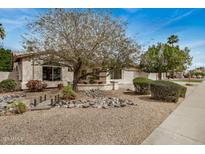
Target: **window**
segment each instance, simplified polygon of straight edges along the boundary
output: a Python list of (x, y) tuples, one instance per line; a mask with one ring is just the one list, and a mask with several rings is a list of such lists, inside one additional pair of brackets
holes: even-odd
[(99, 69), (93, 69), (93, 79), (95, 80), (99, 80), (100, 78), (100, 76)]
[(59, 67), (55, 67), (43, 66), (43, 80), (52, 81), (60, 81), (61, 79), (61, 68)]
[(61, 79), (61, 68), (57, 67), (53, 67), (53, 80), (56, 81), (60, 81)]
[(111, 79), (122, 79), (122, 70), (113, 70), (110, 75), (111, 75)]
[(88, 77), (84, 75), (88, 72), (86, 70), (82, 70), (81, 72), (82, 80), (86, 80), (87, 78)]

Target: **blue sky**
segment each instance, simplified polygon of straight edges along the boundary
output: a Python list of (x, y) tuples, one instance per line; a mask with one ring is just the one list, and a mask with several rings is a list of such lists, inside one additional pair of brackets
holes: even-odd
[[(109, 9), (113, 12), (113, 16), (120, 17), (127, 21), (128, 24), (127, 33), (130, 36), (135, 37), (136, 40), (146, 48), (150, 45), (157, 42), (165, 42), (168, 36), (172, 34), (175, 34), (179, 36), (180, 42), (179, 44), (183, 47), (188, 46), (191, 50), (191, 54), (194, 58), (192, 68), (199, 66), (205, 66), (205, 9)], [(30, 20), (34, 19), (38, 14), (46, 11), (46, 9), (0, 9), (0, 23), (2, 23), (6, 31), (6, 37), (4, 41), (3, 40), (4, 47), (11, 49), (15, 51), (22, 51), (22, 36), (26, 31), (25, 24)]]

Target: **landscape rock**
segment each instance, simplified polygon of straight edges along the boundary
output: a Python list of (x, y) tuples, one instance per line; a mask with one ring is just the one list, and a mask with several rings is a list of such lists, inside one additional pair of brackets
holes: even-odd
[(128, 101), (127, 104), (129, 105), (133, 105), (135, 104), (131, 101)]
[(64, 105), (66, 105), (68, 103), (64, 100), (63, 100), (60, 102)]
[(69, 103), (68, 108), (74, 108), (75, 106), (73, 103), (71, 104), (70, 105)]
[[(135, 105), (135, 103), (127, 99), (123, 99), (115, 97), (99, 97), (97, 98), (86, 99), (70, 100), (60, 100), (60, 102), (52, 102), (54, 103), (50, 106), (56, 107), (71, 108), (87, 108), (91, 107), (100, 109), (101, 108), (105, 109), (112, 108), (118, 108), (133, 105)], [(43, 104), (43, 101), (42, 103), (39, 104)]]
[(126, 103), (122, 103), (121, 102), (120, 107), (125, 107), (126, 105)]
[(75, 107), (78, 108), (82, 108), (83, 106), (83, 104), (75, 104)]
[(120, 104), (114, 104), (114, 107), (118, 107), (116, 108), (120, 107)]
[(0, 96), (0, 109), (2, 109), (6, 108), (7, 105), (12, 103), (14, 101), (22, 99), (22, 97), (25, 97), (27, 95), (23, 94), (10, 94), (6, 95)]
[(95, 102), (93, 101), (89, 101), (89, 105), (91, 105), (91, 106), (95, 104)]
[(63, 105), (64, 108), (68, 108), (68, 105)]
[(101, 97), (103, 97), (103, 91), (98, 89), (90, 89), (92, 90), (87, 90), (84, 92), (86, 96), (94, 98)]
[(107, 105), (103, 105), (102, 108), (104, 109), (108, 109), (108, 106)]
[(81, 106), (84, 108), (88, 108), (90, 106), (89, 103), (86, 103)]

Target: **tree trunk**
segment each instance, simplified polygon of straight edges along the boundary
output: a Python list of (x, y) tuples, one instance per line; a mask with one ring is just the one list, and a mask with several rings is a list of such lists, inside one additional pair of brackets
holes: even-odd
[(77, 70), (75, 71), (74, 72), (73, 85), (73, 90), (76, 91), (77, 91), (77, 86), (79, 79), (79, 70)]
[(76, 91), (77, 91), (77, 85), (79, 81), (80, 77), (78, 76), (80, 76), (80, 72), (82, 64), (82, 62), (80, 58), (78, 58), (78, 64), (77, 64), (75, 68), (74, 66), (74, 70), (73, 83), (73, 90)]
[(162, 80), (162, 73), (160, 73), (162, 72), (158, 73), (158, 79), (161, 80)]
[(167, 80), (168, 79), (169, 79), (167, 71), (165, 75)]
[(191, 75), (190, 71), (188, 75), (189, 77), (189, 83), (191, 80)]
[(171, 78), (174, 79), (174, 72), (176, 71), (172, 70), (170, 74), (171, 74)]

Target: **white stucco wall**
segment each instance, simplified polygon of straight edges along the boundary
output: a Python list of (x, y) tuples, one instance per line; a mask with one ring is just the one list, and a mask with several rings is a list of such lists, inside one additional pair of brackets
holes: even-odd
[[(148, 73), (141, 71), (140, 71), (136, 69), (124, 69), (126, 70), (122, 70), (122, 79), (116, 80), (110, 79), (110, 76), (107, 77), (107, 79), (106, 83), (109, 84), (110, 84), (111, 81), (115, 81), (118, 82), (119, 88), (124, 89), (129, 89), (134, 90), (133, 79), (137, 77), (144, 77), (149, 79), (156, 80), (158, 79), (158, 74), (156, 73)], [(164, 72), (162, 75), (162, 79), (166, 79), (166, 75)]]
[(18, 78), (17, 80), (17, 76), (15, 70), (11, 71), (13, 72), (0, 72), (0, 82), (4, 80), (9, 79), (15, 80), (17, 84), (16, 88), (19, 89), (20, 88), (20, 84)]
[(158, 74), (156, 73), (149, 73), (148, 75), (148, 79), (155, 80), (157, 80), (158, 76)]
[(9, 79), (12, 72), (0, 72), (0, 82), (3, 80)]
[(108, 83), (108, 84), (112, 82), (113, 81), (119, 82), (117, 83), (120, 84), (131, 84), (133, 79), (135, 78), (136, 74), (135, 75), (135, 70), (130, 70), (126, 69), (128, 70), (122, 70), (122, 79), (111, 79), (110, 75), (108, 75), (106, 79), (106, 83)]
[(122, 70), (122, 79), (111, 79), (109, 74), (109, 76), (107, 76), (107, 78), (106, 83), (109, 84), (113, 81), (119, 82), (118, 83), (118, 85), (120, 89), (129, 89), (134, 90), (133, 79), (137, 77), (148, 77), (149, 74), (144, 72), (140, 72), (139, 70), (132, 68), (130, 69), (126, 69)]
[[(22, 77), (21, 88), (23, 89), (27, 89), (26, 84), (29, 80), (43, 80), (42, 77), (43, 73), (42, 69), (42, 65), (38, 64), (40, 63), (35, 63), (33, 67), (33, 61), (28, 59), (23, 59), (22, 62)], [(53, 87), (57, 87), (58, 84), (63, 83), (65, 85), (67, 85), (68, 82), (72, 82), (73, 80), (73, 72), (69, 72), (67, 67), (62, 67), (62, 80), (60, 81), (45, 81), (43, 82), (47, 83), (47, 87), (49, 88)]]
[(33, 73), (32, 62), (29, 60), (23, 60), (22, 63), (22, 82), (26, 82), (33, 79), (33, 74), (32, 71)]

